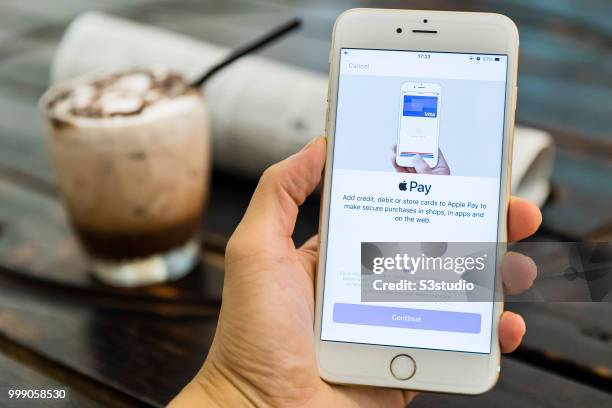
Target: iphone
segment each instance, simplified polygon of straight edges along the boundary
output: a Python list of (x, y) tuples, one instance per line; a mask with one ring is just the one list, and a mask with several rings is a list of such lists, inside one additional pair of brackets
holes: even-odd
[[(500, 348), (498, 342), (498, 325), (503, 306), (498, 264), (507, 239), (507, 223), (519, 39), (516, 27), (510, 19), (500, 14), (406, 10), (352, 9), (339, 16), (334, 26), (330, 57), (328, 104), (326, 124), (328, 151), (321, 202), (319, 263), (316, 283), (315, 336), (320, 377), (329, 382), (466, 394), (484, 393), (496, 383), (500, 369)], [(416, 155), (425, 160), (426, 166), (411, 166)]]
[(397, 166), (412, 167), (414, 157), (420, 157), (431, 167), (436, 167), (438, 160), (438, 134), (440, 109), (441, 89), (439, 84), (431, 83), (407, 82), (402, 85), (400, 92), (400, 114), (396, 158)]

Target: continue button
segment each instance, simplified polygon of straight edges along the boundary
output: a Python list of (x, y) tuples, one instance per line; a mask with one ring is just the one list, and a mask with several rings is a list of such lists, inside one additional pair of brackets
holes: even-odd
[(333, 313), (333, 322), (340, 323), (416, 329), (466, 333), (480, 333), (481, 327), (481, 315), (476, 313), (416, 309), (341, 303), (335, 303)]

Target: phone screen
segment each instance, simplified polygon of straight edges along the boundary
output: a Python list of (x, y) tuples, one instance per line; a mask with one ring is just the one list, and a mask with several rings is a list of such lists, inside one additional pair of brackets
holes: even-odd
[(440, 102), (440, 88), (438, 84), (409, 82), (402, 85), (399, 131), (397, 146), (397, 166), (412, 167), (414, 158), (419, 157), (426, 161), (430, 166), (434, 166), (438, 159), (438, 137)]
[[(507, 55), (342, 48), (340, 52), (340, 65), (337, 96), (323, 295), (321, 341), (330, 341), (490, 354), (493, 322), (493, 291), (481, 290), (494, 287), (496, 252), (483, 253), (471, 247), (477, 243), (495, 243), (498, 239), (507, 67)], [(412, 160), (418, 156), (422, 161), (417, 165)]]

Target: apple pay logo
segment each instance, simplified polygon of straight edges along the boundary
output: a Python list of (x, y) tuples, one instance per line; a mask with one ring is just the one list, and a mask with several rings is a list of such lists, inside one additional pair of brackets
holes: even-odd
[(400, 191), (408, 191), (413, 192), (424, 193), (424, 195), (428, 195), (431, 190), (432, 185), (418, 183), (418, 182), (413, 180), (413, 181), (408, 182), (404, 181), (400, 182), (398, 187)]

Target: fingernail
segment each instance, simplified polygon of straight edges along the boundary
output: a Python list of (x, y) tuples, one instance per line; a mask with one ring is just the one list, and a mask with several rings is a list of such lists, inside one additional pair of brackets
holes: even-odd
[(318, 136), (313, 139), (301, 149), (301, 151), (305, 151), (312, 147), (315, 143), (316, 142), (322, 137), (320, 136)]

